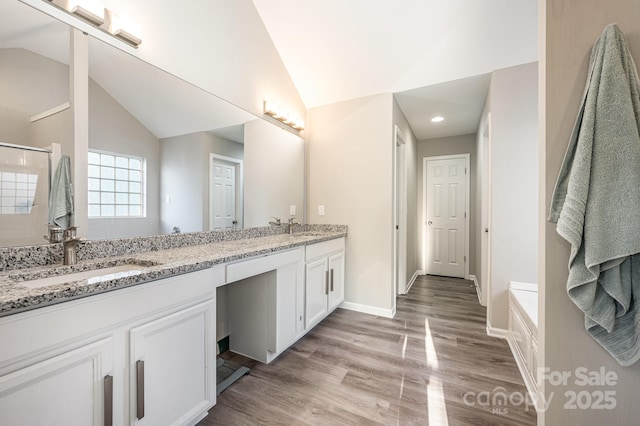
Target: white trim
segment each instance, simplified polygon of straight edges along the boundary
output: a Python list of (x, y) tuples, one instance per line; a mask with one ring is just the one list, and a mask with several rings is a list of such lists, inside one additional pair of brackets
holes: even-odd
[(422, 257), (423, 271), (427, 272), (427, 249), (426, 236), (427, 230), (426, 226), (427, 218), (427, 162), (431, 161), (446, 160), (460, 158), (464, 158), (466, 170), (465, 178), (466, 182), (465, 199), (466, 218), (465, 223), (466, 230), (465, 249), (465, 254), (466, 258), (464, 275), (465, 279), (470, 279), (469, 271), (470, 257), (470, 177), (471, 173), (470, 164), (470, 153), (458, 154), (438, 156), (423, 157), (423, 184), (422, 193), (423, 199), (422, 214), (423, 218), (422, 223), (422, 233), (421, 237), (422, 243)]
[(52, 108), (41, 113), (35, 115), (30, 118), (31, 123), (53, 115), (70, 108), (70, 102), (66, 102), (58, 106)]
[(343, 302), (340, 306), (341, 308), (353, 311), (364, 313), (387, 318), (393, 318), (395, 315), (395, 309), (385, 309), (367, 305), (360, 304), (349, 302)]
[(510, 281), (509, 288), (514, 290), (518, 290), (534, 292), (538, 292), (538, 284), (534, 283), (526, 283), (520, 282)]
[(492, 305), (491, 296), (491, 234), (492, 230), (491, 209), (492, 202), (491, 181), (491, 112), (487, 112), (485, 123), (481, 133), (482, 143), (482, 153), (477, 154), (482, 156), (482, 175), (480, 176), (481, 194), (480, 219), (481, 225), (480, 234), (480, 266), (483, 303), (487, 308), (487, 317), (488, 321), (492, 317), (491, 303)]
[(416, 271), (409, 282), (408, 283), (406, 287), (406, 293), (408, 293), (415, 282), (418, 276), (423, 275), (423, 272), (420, 270), (416, 270)]
[(488, 336), (502, 339), (507, 340), (508, 331), (506, 329), (496, 328), (492, 327), (490, 323), (488, 322), (487, 321), (486, 331)]
[(524, 363), (524, 359), (517, 355), (517, 350), (514, 346), (511, 339), (506, 339), (515, 361), (528, 393), (531, 399), (534, 403), (533, 405), (537, 413), (539, 409), (538, 405), (540, 401), (543, 401), (540, 394), (538, 394), (536, 387)]
[(208, 193), (209, 197), (209, 230), (212, 230), (213, 224), (213, 219), (212, 215), (213, 209), (213, 189), (211, 185), (213, 178), (213, 164), (214, 160), (221, 160), (235, 165), (236, 181), (236, 229), (244, 229), (244, 206), (243, 201), (244, 197), (243, 176), (243, 160), (231, 157), (210, 153), (209, 164), (209, 176), (208, 181), (209, 189)]
[(484, 306), (482, 302), (482, 294), (479, 283), (476, 276), (472, 274), (470, 276), (469, 274), (469, 279), (473, 281), (475, 286), (479, 302), (482, 306)]
[[(396, 303), (395, 299), (398, 294), (406, 294), (408, 290), (406, 283), (406, 257), (407, 223), (406, 217), (407, 211), (407, 197), (406, 193), (407, 183), (406, 148), (406, 137), (398, 126), (394, 125), (393, 161), (393, 222), (392, 226), (393, 256), (393, 288), (392, 305), (395, 310)], [(403, 163), (398, 167), (399, 160)]]

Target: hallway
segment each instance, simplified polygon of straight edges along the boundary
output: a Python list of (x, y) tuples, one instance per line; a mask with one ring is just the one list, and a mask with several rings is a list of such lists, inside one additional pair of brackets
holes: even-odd
[(535, 409), (523, 402), (526, 390), (506, 341), (486, 336), (485, 323), (486, 309), (479, 304), (473, 284), (466, 280), (422, 275), (417, 280), (407, 296), (398, 297), (396, 318), (389, 319), (338, 309), (270, 365), (264, 365), (227, 352), (231, 361), (248, 365), (252, 372), (219, 396), (217, 404), (198, 426), (274, 424), (299, 425), (405, 425), (414, 424), (435, 426), (484, 425), (536, 425)]

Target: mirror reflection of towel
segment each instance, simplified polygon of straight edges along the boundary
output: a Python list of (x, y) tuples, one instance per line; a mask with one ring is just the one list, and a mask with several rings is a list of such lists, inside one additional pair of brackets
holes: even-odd
[(70, 160), (69, 156), (62, 156), (59, 162), (54, 175), (49, 200), (49, 224), (58, 226), (64, 229), (68, 228), (71, 224), (72, 216), (74, 212), (73, 191), (72, 187), (70, 167)]
[(567, 290), (570, 299), (584, 313), (586, 331), (623, 366), (631, 365), (640, 359), (640, 166), (640, 84), (635, 66), (623, 35), (617, 25), (613, 24), (606, 28), (592, 49), (588, 78), (581, 106), (554, 192), (549, 219), (557, 224), (557, 232), (571, 244)]

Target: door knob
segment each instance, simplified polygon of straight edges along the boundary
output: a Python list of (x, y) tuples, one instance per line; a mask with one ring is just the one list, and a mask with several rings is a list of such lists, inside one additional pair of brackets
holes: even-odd
[(484, 231), (486, 233), (490, 232), (489, 231), (488, 228), (485, 228)]
[(432, 221), (428, 221), (427, 223), (428, 225), (432, 225)]

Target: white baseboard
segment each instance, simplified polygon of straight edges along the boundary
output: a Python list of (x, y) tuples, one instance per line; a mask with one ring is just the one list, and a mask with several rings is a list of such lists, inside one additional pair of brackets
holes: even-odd
[(395, 315), (395, 309), (385, 309), (372, 306), (354, 303), (345, 301), (339, 306), (345, 309), (368, 314), (379, 316), (387, 318), (393, 318)]
[(507, 335), (508, 333), (506, 329), (496, 328), (491, 326), (491, 325), (488, 321), (487, 323), (486, 330), (488, 336), (507, 340)]
[(469, 279), (473, 281), (476, 289), (476, 291), (478, 298), (480, 304), (482, 305), (482, 296), (480, 287), (476, 276), (475, 275), (471, 275), (470, 274)]
[(412, 286), (415, 282), (418, 276), (423, 275), (422, 271), (421, 270), (417, 270), (414, 274), (406, 287), (406, 292), (408, 293)]

